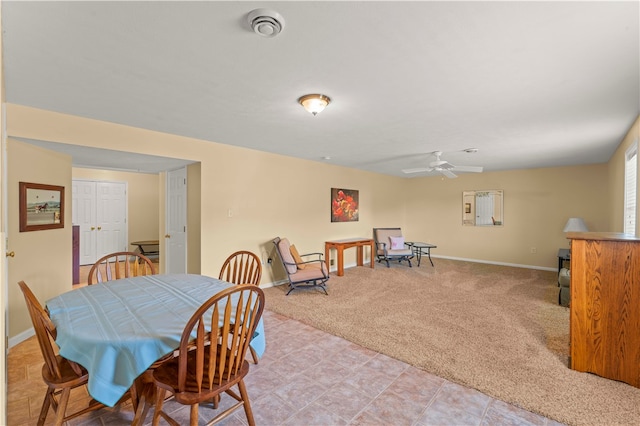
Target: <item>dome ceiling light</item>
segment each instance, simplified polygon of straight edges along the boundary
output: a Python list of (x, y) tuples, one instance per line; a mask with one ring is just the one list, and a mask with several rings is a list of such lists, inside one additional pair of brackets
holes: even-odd
[(302, 96), (297, 101), (309, 112), (315, 116), (320, 112), (324, 110), (326, 106), (328, 106), (331, 100), (328, 96), (320, 94), (310, 94)]
[(285, 20), (278, 12), (268, 9), (260, 8), (252, 11), (246, 16), (249, 24), (255, 33), (268, 38), (276, 37), (285, 27)]

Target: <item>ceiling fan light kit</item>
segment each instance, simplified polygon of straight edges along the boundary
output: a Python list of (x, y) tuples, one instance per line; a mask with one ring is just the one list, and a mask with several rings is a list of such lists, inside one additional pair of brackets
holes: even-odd
[[(434, 161), (430, 162), (426, 168), (421, 168), (403, 169), (402, 172), (408, 174), (436, 171), (449, 178), (456, 178), (457, 176), (453, 171), (479, 173), (483, 171), (483, 167), (479, 166), (456, 166), (445, 160), (441, 160), (442, 151), (435, 151), (430, 154), (436, 157)], [(469, 148), (464, 150), (464, 152), (472, 153), (479, 151), (474, 148)]]

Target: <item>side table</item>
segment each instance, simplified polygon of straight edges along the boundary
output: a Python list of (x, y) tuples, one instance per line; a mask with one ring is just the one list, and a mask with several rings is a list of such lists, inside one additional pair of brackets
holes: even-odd
[(432, 244), (420, 242), (405, 242), (412, 250), (414, 255), (418, 261), (418, 266), (420, 266), (422, 254), (427, 255), (432, 267), (434, 266), (433, 262), (430, 255), (430, 250), (433, 248), (437, 248), (437, 246)]
[(563, 262), (566, 261), (570, 261), (570, 249), (559, 249), (558, 254), (558, 273), (560, 272), (563, 266)]

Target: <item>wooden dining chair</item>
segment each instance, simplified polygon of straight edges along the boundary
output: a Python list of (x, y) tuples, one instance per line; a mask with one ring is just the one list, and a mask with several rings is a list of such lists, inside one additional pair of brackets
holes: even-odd
[[(249, 251), (238, 251), (230, 255), (224, 262), (219, 274), (219, 279), (236, 284), (250, 284), (259, 285), (262, 272), (262, 265), (257, 255)], [(258, 364), (259, 358), (254, 349), (250, 347), (250, 353), (255, 364)]]
[(88, 372), (81, 366), (57, 354), (52, 342), (56, 336), (56, 329), (48, 314), (43, 308), (29, 287), (24, 281), (19, 281), (19, 286), (23, 293), (43, 357), (45, 362), (42, 368), (42, 377), (48, 388), (43, 402), (37, 424), (44, 425), (50, 407), (52, 407), (56, 415), (55, 425), (60, 425), (69, 420), (84, 414), (104, 407), (104, 405), (95, 400), (91, 399), (86, 407), (69, 414), (66, 413), (72, 390), (87, 384), (88, 380)]
[(155, 275), (156, 271), (152, 261), (147, 257), (139, 253), (123, 251), (107, 254), (94, 263), (89, 272), (88, 279), (88, 285), (124, 278), (147, 275)]
[(259, 285), (262, 272), (262, 266), (260, 260), (257, 255), (249, 251), (237, 251), (229, 256), (225, 261), (219, 273), (219, 279), (236, 284), (243, 284), (245, 283)]
[[(257, 285), (241, 284), (226, 289), (216, 294), (200, 306), (187, 323), (182, 334), (177, 356), (161, 365), (153, 371), (154, 382), (157, 387), (153, 425), (158, 425), (161, 417), (174, 426), (180, 425), (162, 409), (168, 393), (173, 394), (175, 401), (184, 405), (190, 405), (190, 426), (198, 425), (198, 408), (200, 403), (212, 401), (216, 409), (221, 395), (225, 393), (237, 401), (234, 404), (217, 415), (209, 424), (215, 423), (225, 418), (242, 405), (249, 425), (255, 425), (252, 411), (244, 380), (249, 371), (250, 364), (245, 358), (249, 343), (263, 312), (265, 299), (263, 291)], [(238, 387), (239, 394), (231, 388)], [(210, 323), (218, 326), (211, 327)]]

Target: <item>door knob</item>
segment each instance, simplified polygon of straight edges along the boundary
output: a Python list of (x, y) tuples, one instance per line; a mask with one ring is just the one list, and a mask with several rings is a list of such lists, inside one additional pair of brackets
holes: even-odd
[(100, 230), (101, 230), (101, 226), (98, 226), (97, 229)]
[(166, 234), (165, 237), (166, 238), (170, 238), (170, 234)]
[(6, 257), (13, 257), (11, 258), (15, 257), (15, 252), (13, 251), (9, 252), (6, 252)]
[(95, 230), (95, 227), (92, 227), (89, 229), (94, 230)]

